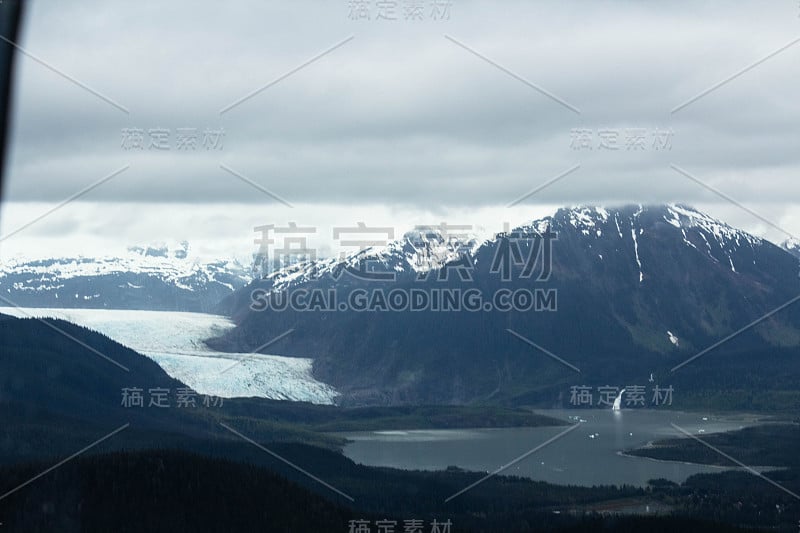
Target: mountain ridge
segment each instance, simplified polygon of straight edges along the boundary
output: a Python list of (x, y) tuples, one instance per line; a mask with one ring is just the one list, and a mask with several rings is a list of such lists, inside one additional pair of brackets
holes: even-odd
[[(579, 368), (599, 383), (650, 376), (671, 377), (674, 366), (781, 305), (800, 292), (797, 258), (778, 246), (733, 227), (688, 206), (675, 204), (650, 206), (632, 205), (619, 208), (580, 207), (559, 209), (554, 215), (530, 222), (463, 250), (459, 258), (424, 274), (404, 268), (401, 257), (375, 250), (335, 262), (327, 261), (323, 275), (304, 275), (314, 269), (295, 269), (289, 283), (281, 272), (256, 281), (233, 294), (225, 303), (238, 328), (208, 343), (222, 350), (250, 350), (289, 329), (295, 330), (290, 341), (281, 344), (282, 354), (314, 357), (314, 376), (343, 392), (343, 402), (357, 404), (500, 401), (518, 405), (525, 402), (563, 406), (569, 385), (575, 378), (571, 371), (508, 333), (512, 330)], [(365, 312), (351, 309), (317, 313), (294, 309), (252, 310), (254, 290), (271, 297), (312, 290), (341, 292), (344, 299), (361, 291), (370, 297), (383, 290), (465, 291), (472, 287), (489, 296), (503, 289), (557, 291), (556, 312), (517, 311), (465, 312)], [(793, 366), (800, 346), (800, 312), (790, 307), (739, 335), (735, 341), (716, 350), (741, 362), (743, 345), (752, 353), (789, 353)], [(521, 240), (522, 252), (542, 259), (538, 242), (545, 231), (555, 232), (549, 277), (525, 275), (525, 265), (515, 263), (507, 269), (512, 279), (499, 279), (498, 256)], [(372, 273), (393, 274), (391, 281), (361, 280), (348, 274), (347, 267), (362, 269), (370, 258)], [(703, 367), (711, 354), (674, 377), (697, 386), (696, 369)], [(451, 274), (453, 266), (469, 268), (471, 281)]]
[(173, 249), (165, 245), (131, 246), (125, 255), (94, 257), (63, 257), (43, 259), (7, 259), (0, 264), (0, 294), (16, 306), (31, 307), (136, 309), (210, 312), (225, 296), (246, 285), (252, 278), (250, 269), (233, 260), (203, 260), (189, 255), (189, 245), (185, 241)]

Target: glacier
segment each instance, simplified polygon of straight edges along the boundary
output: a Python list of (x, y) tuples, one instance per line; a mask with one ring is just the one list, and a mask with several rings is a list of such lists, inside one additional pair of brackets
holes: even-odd
[(333, 404), (338, 394), (334, 388), (313, 378), (311, 373), (312, 359), (259, 354), (218, 352), (207, 347), (203, 340), (223, 333), (235, 327), (234, 323), (225, 316), (189, 312), (87, 309), (25, 308), (0, 307), (0, 313), (16, 317), (59, 318), (92, 329), (154, 360), (168, 375), (181, 381), (199, 393), (227, 398), (244, 397), (257, 397), (280, 400), (303, 401), (319, 404)]

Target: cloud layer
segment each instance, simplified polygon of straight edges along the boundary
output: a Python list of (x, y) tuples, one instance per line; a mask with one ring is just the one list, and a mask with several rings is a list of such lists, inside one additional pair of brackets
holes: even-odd
[[(738, 212), (709, 187), (791, 226), (800, 188), (798, 180), (800, 42), (755, 65), (800, 36), (796, 2), (707, 2), (525, 2), (451, 1), (449, 20), (430, 20), (428, 1), (424, 20), (404, 20), (405, 0), (397, 0), (396, 20), (376, 20), (376, 2), (369, 2), (372, 20), (351, 20), (351, 2), (156, 2), (114, 3), (86, 0), (32, 3), (19, 45), (27, 52), (130, 112), (125, 112), (27, 56), (20, 59), (6, 202), (59, 202), (127, 164), (131, 168), (84, 195), (91, 202), (134, 202), (190, 205), (276, 204), (273, 194), (293, 204), (346, 210), (353, 206), (426, 211), (500, 208), (580, 164), (580, 169), (527, 197), (522, 206), (587, 203), (672, 202), (720, 204), (719, 213)], [(171, 135), (169, 150), (123, 148), (124, 128), (167, 129)], [(176, 149), (177, 129), (224, 130), (221, 149)], [(645, 131), (645, 143), (627, 150), (626, 139), (637, 130)], [(578, 130), (591, 133), (592, 148), (575, 149)], [(669, 149), (654, 148), (656, 131), (669, 132)], [(731, 215), (753, 230), (762, 226), (750, 214)], [(603, 149), (600, 140), (616, 133), (619, 150)], [(349, 41), (293, 73), (294, 69), (351, 36)], [(730, 77), (729, 81), (677, 111), (671, 111)], [(276, 80), (270, 87), (222, 113), (223, 109)], [(694, 181), (670, 168), (671, 163), (692, 174)], [(221, 168), (221, 163), (238, 172), (239, 178)]]

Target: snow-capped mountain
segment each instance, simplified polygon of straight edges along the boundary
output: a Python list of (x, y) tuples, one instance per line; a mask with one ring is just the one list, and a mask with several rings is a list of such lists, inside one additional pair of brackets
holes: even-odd
[[(339, 257), (314, 260), (304, 260), (271, 272), (258, 281), (259, 286), (273, 292), (284, 291), (313, 282), (324, 283), (328, 280), (336, 280), (340, 286), (348, 285), (350, 281), (347, 271), (370, 273), (380, 279), (383, 274), (391, 274), (393, 279), (414, 279), (438, 270), (447, 264), (472, 255), (477, 250), (481, 243), (475, 236), (466, 234), (450, 234), (435, 227), (411, 230), (405, 233), (402, 238), (391, 242), (386, 247), (371, 247)], [(227, 315), (235, 313), (237, 309), (237, 294), (232, 294), (221, 302), (215, 311)]]
[(328, 276), (337, 276), (345, 268), (356, 268), (374, 272), (393, 272), (397, 275), (416, 275), (435, 270), (465, 254), (473, 254), (479, 245), (478, 241), (473, 237), (448, 236), (437, 228), (413, 230), (405, 233), (402, 239), (390, 242), (386, 247), (370, 247), (343, 257), (312, 261), (305, 261), (268, 274), (264, 279), (270, 282), (275, 290), (283, 290), (295, 285)]
[(236, 261), (203, 261), (190, 256), (188, 243), (184, 242), (172, 249), (165, 245), (136, 246), (129, 248), (126, 254), (110, 257), (73, 257), (30, 260), (20, 259), (4, 259), (0, 264), (0, 295), (6, 300), (3, 304), (30, 307), (133, 309), (187, 311), (209, 311), (222, 299), (248, 283), (251, 279), (249, 269)]
[[(800, 292), (797, 259), (785, 250), (685, 205), (629, 206), (612, 209), (593, 207), (566, 208), (482, 242), (444, 242), (440, 239), (406, 237), (383, 250), (364, 251), (342, 260), (305, 263), (256, 281), (226, 299), (226, 309), (238, 327), (210, 342), (220, 350), (246, 352), (292, 328), (295, 332), (279, 353), (314, 358), (313, 376), (342, 392), (342, 402), (369, 403), (470, 402), (488, 398), (515, 403), (538, 401), (563, 393), (567, 382), (577, 379), (600, 385), (656, 376), (673, 378), (671, 368), (770, 312), (781, 308), (675, 374), (675, 381), (698, 388), (699, 372), (711, 381), (738, 382), (758, 375), (740, 366), (756, 363), (767, 381), (800, 368), (800, 306), (781, 306)], [(253, 295), (259, 292), (274, 297), (315, 290), (327, 294), (334, 290), (339, 304), (353, 298), (380, 304), (365, 310), (346, 305), (320, 311), (273, 306), (253, 307)], [(420, 309), (386, 307), (389, 291), (427, 295), (431, 302), (443, 295), (479, 294), (479, 307), (444, 310), (430, 306)], [(501, 308), (493, 298), (502, 293), (528, 292), (548, 305)], [(510, 329), (581, 369), (581, 376), (508, 333)], [(348, 268), (361, 272), (397, 274), (390, 279), (372, 279), (346, 274)], [(447, 275), (453, 265), (466, 270), (468, 275)], [(552, 234), (551, 254), (544, 255), (546, 237)], [(775, 375), (774, 358), (781, 356), (782, 371)], [(531, 273), (531, 260), (544, 270)], [(710, 372), (711, 362), (721, 367)]]
[[(555, 215), (542, 218), (513, 229), (514, 234), (522, 236), (540, 233), (549, 227), (554, 231), (570, 226), (586, 237), (601, 238), (604, 233), (618, 236), (621, 241), (630, 240), (637, 266), (642, 263), (638, 253), (638, 236), (644, 232), (644, 225), (651, 224), (654, 216), (679, 230), (684, 244), (704, 253), (715, 262), (727, 264), (735, 273), (736, 269), (732, 254), (737, 254), (740, 247), (745, 246), (751, 251), (765, 242), (761, 239), (713, 218), (688, 206), (672, 204), (660, 207), (659, 211), (639, 206), (626, 216), (621, 209), (611, 212), (603, 207), (583, 206), (559, 210)], [(342, 270), (347, 268), (375, 272), (395, 272), (395, 277), (418, 276), (437, 270), (449, 263), (467, 258), (474, 258), (482, 245), (491, 247), (493, 239), (481, 243), (475, 237), (447, 236), (435, 228), (407, 232), (402, 239), (390, 242), (386, 247), (379, 248), (373, 247), (339, 258), (303, 261), (270, 273), (263, 280), (271, 285), (272, 290), (280, 291), (330, 276), (338, 277)], [(800, 256), (800, 244), (787, 242), (782, 246), (791, 253)], [(640, 281), (644, 282), (644, 272), (639, 268)]]
[[(647, 275), (639, 250), (640, 239), (647, 231), (663, 233), (673, 237), (679, 235), (682, 244), (705, 256), (714, 263), (723, 265), (736, 273), (738, 267), (746, 270), (754, 265), (758, 249), (763, 246), (775, 247), (769, 243), (690, 207), (676, 204), (655, 207), (634, 206), (609, 211), (601, 207), (580, 207), (559, 210), (553, 217), (548, 217), (518, 229), (524, 231), (548, 226), (555, 231), (574, 229), (583, 237), (589, 237), (584, 241), (591, 248), (591, 241), (618, 243), (620, 247), (613, 250), (632, 249), (638, 272), (639, 283), (644, 283)], [(669, 228), (661, 228), (664, 223), (674, 228), (668, 233)], [(569, 230), (567, 234), (575, 233)]]

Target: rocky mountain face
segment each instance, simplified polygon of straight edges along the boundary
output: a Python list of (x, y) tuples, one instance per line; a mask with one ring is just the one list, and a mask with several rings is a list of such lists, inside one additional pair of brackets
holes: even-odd
[[(410, 235), (383, 250), (367, 250), (344, 259), (298, 264), (250, 284), (224, 301), (238, 328), (211, 343), (220, 349), (250, 351), (291, 329), (291, 335), (270, 351), (315, 358), (314, 375), (342, 391), (344, 403), (448, 403), (493, 402), (564, 405), (571, 385), (623, 385), (651, 380), (678, 387), (695, 397), (711, 391), (772, 387), (797, 390), (800, 364), (800, 305), (784, 305), (800, 292), (798, 258), (785, 250), (684, 205), (657, 205), (606, 209), (594, 207), (567, 208), (481, 243), (455, 243), (429, 236), (423, 239)], [(403, 306), (403, 294), (428, 303)], [(459, 302), (444, 309), (443, 301)]]

